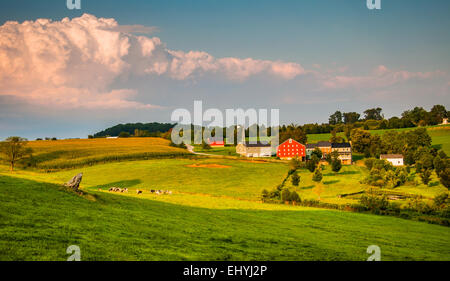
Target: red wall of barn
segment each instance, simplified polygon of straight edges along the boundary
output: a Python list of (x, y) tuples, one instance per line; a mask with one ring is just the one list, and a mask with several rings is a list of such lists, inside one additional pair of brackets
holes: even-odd
[(281, 158), (306, 157), (306, 147), (302, 144), (299, 143), (295, 141), (292, 141), (292, 143), (289, 143), (289, 141), (286, 141), (279, 146), (277, 150), (277, 156)]

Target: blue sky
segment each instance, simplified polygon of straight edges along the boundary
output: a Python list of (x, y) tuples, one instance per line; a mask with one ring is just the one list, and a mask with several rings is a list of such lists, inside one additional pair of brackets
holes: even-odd
[[(158, 37), (167, 49), (186, 52), (201, 51), (219, 59), (228, 57), (298, 64), (306, 73), (287, 79), (259, 74), (238, 81), (207, 72), (193, 78), (175, 79), (159, 75), (120, 75), (107, 85), (108, 90), (119, 89), (134, 89), (133, 102), (156, 105), (158, 109), (133, 109), (107, 110), (81, 107), (61, 109), (40, 103), (21, 102), (25, 94), (9, 94), (0, 90), (0, 138), (13, 134), (18, 134), (32, 138), (40, 136), (81, 137), (118, 122), (151, 121), (170, 121), (170, 112), (177, 107), (192, 108), (194, 99), (202, 99), (207, 107), (229, 108), (244, 107), (280, 108), (281, 120), (288, 123), (326, 122), (330, 114), (336, 110), (360, 112), (370, 107), (383, 107), (387, 116), (400, 115), (402, 111), (414, 106), (430, 107), (435, 104), (443, 104), (449, 107), (450, 37), (448, 30), (450, 26), (450, 1), (398, 0), (382, 0), (382, 10), (367, 10), (365, 0), (246, 1), (230, 1), (199, 0), (191, 1), (130, 1), (82, 0), (82, 11), (67, 10), (64, 0), (49, 0), (33, 1), (23, 0), (5, 1), (0, 2), (0, 26), (7, 21), (25, 21), (46, 18), (58, 21), (66, 17), (77, 18), (86, 13), (99, 18), (113, 18), (121, 25), (139, 25), (157, 27), (158, 31), (144, 35), (150, 38)], [(9, 90), (19, 91), (17, 86), (10, 86)]]

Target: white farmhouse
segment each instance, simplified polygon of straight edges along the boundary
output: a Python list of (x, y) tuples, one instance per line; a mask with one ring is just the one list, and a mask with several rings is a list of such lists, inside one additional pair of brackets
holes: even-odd
[(404, 164), (404, 159), (403, 155), (399, 154), (383, 154), (385, 155), (380, 155), (380, 159), (382, 160), (386, 160), (390, 162), (394, 166), (403, 166)]

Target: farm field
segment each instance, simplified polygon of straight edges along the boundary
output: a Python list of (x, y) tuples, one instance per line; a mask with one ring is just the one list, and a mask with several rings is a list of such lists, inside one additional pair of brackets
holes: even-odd
[(101, 138), (99, 139), (83, 139), (69, 140), (47, 141), (29, 141), (28, 146), (33, 149), (33, 158), (26, 165), (45, 170), (54, 170), (71, 168), (101, 163), (105, 163), (124, 160), (141, 159), (145, 159), (159, 157), (171, 157), (184, 156), (188, 154), (186, 150), (169, 146), (169, 141), (161, 138), (127, 138), (109, 139)]
[(309, 208), (297, 208), (286, 210), (284, 206), (276, 205), (273, 210), (223, 209), (191, 207), (174, 204), (99, 192), (83, 197), (66, 191), (58, 185), (0, 175), (0, 191), (4, 196), (0, 196), (0, 260), (66, 260), (65, 248), (74, 244), (80, 246), (83, 260), (295, 260), (367, 260), (366, 248), (373, 244), (381, 246), (383, 260), (450, 260), (450, 228), (394, 218)]
[[(10, 173), (7, 166), (0, 166), (0, 256), (0, 260), (63, 260), (67, 257), (65, 251), (68, 245), (78, 245), (83, 249), (82, 260), (366, 260), (366, 248), (374, 243), (382, 248), (383, 260), (450, 260), (449, 228), (397, 218), (279, 204), (264, 204), (260, 202), (261, 190), (272, 190), (286, 178), (289, 167), (287, 163), (280, 161), (265, 162), (242, 158), (192, 157), (183, 158), (184, 150), (174, 150), (162, 140), (161, 146), (151, 149), (162, 154), (181, 151), (178, 157), (155, 157), (145, 160), (101, 162), (69, 169), (59, 169), (48, 172), (38, 169), (20, 169)], [(338, 198), (342, 194), (359, 192), (368, 188), (359, 181), (367, 172), (365, 166), (344, 166), (340, 173), (334, 174), (325, 166), (323, 183), (313, 183), (311, 172), (300, 169), (301, 182), (299, 187), (292, 187), (289, 177), (286, 186), (297, 190), (302, 199), (319, 199), (323, 202), (344, 204), (357, 202), (355, 198)], [(144, 143), (159, 139), (123, 139), (123, 143), (114, 143), (109, 140), (81, 140), (74, 150), (98, 151), (100, 155), (107, 155), (109, 150), (126, 154), (125, 146), (145, 149)], [(428, 200), (446, 190), (433, 175), (431, 187), (420, 185), (408, 185), (394, 191), (422, 195)], [(87, 195), (80, 196), (63, 188), (62, 184), (79, 172), (83, 173), (82, 189)], [(66, 141), (53, 141), (54, 151), (67, 151), (58, 160), (64, 167), (64, 161), (72, 161)], [(130, 193), (114, 193), (107, 191), (111, 187), (129, 188)], [(149, 193), (151, 189), (172, 191), (173, 195), (156, 195)], [(50, 147), (35, 147), (40, 154)], [(142, 190), (143, 194), (137, 195), (135, 190)]]

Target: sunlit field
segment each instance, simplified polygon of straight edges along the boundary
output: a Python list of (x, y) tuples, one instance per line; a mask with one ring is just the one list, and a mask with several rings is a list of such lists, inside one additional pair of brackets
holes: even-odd
[(174, 157), (188, 155), (187, 151), (182, 149), (169, 146), (169, 141), (161, 138), (129, 138), (107, 139), (103, 138), (101, 139), (85, 139), (69, 140), (47, 141), (30, 141), (27, 145), (33, 149), (33, 158), (25, 163), (25, 167), (34, 168), (48, 171), (78, 167), (100, 163), (105, 163), (124, 160), (146, 159), (162, 157)]
[[(65, 260), (65, 249), (72, 244), (79, 245), (83, 250), (83, 260), (362, 260), (367, 259), (366, 249), (370, 245), (379, 245), (383, 252), (383, 260), (449, 260), (449, 228), (405, 219), (281, 204), (261, 203), (262, 189), (273, 190), (288, 176), (289, 165), (282, 161), (254, 161), (257, 159), (209, 157), (188, 155), (186, 150), (169, 147), (167, 140), (147, 138), (125, 139), (106, 139), (28, 142), (40, 160), (38, 168), (19, 168), (11, 173), (6, 165), (0, 167), (0, 260)], [(333, 173), (326, 165), (322, 183), (312, 182), (312, 173), (303, 169), (299, 171), (301, 181), (298, 187), (292, 186), (290, 178), (286, 179), (286, 187), (296, 190), (302, 199), (312, 199), (327, 203), (344, 204), (359, 202), (357, 197), (340, 197), (344, 194), (361, 192), (369, 188), (360, 181), (367, 173), (366, 168), (359, 164), (344, 167), (339, 173)], [(395, 190), (403, 193), (422, 195), (425, 201), (447, 190), (432, 176), (432, 185), (408, 184)], [(83, 173), (82, 196), (66, 189), (61, 185), (79, 173)], [(109, 192), (110, 187), (129, 188), (128, 192), (122, 193)], [(160, 195), (152, 194), (151, 190), (167, 190), (172, 194)], [(134, 156), (142, 153), (158, 156), (141, 159)], [(81, 165), (85, 159), (101, 159)], [(109, 155), (124, 155), (120, 158), (109, 158)], [(53, 169), (42, 169), (46, 164)]]
[(82, 259), (86, 261), (95, 260), (346, 260), (363, 261), (367, 259), (366, 248), (371, 245), (378, 245), (382, 250), (382, 260), (450, 260), (449, 243), (450, 228), (396, 218), (319, 209), (279, 206), (270, 210), (252, 209), (218, 209), (207, 207), (195, 207), (102, 192), (91, 192), (89, 196), (80, 196), (64, 189), (58, 185), (4, 176), (0, 177), (0, 260), (50, 260), (63, 261), (67, 259), (66, 248), (70, 245), (78, 245), (82, 250)]

